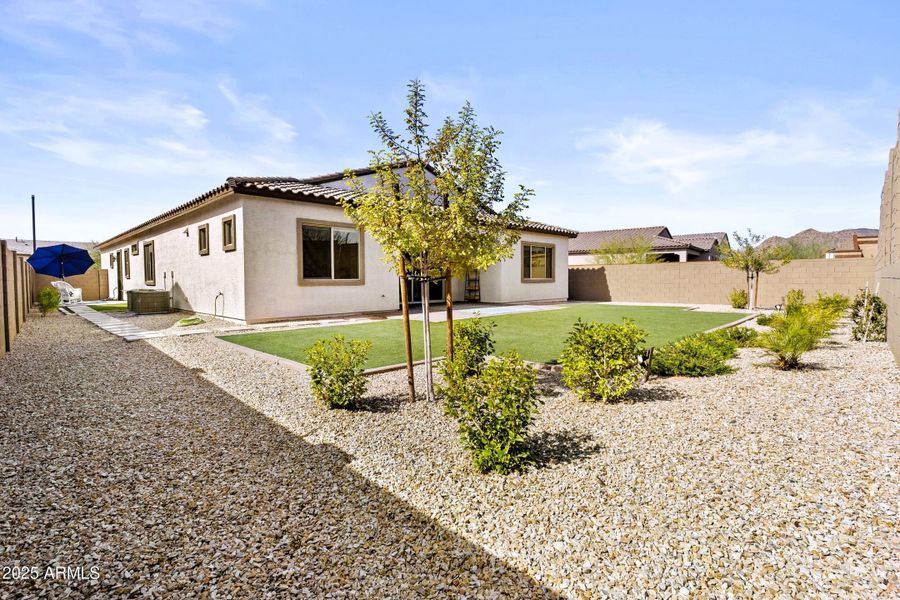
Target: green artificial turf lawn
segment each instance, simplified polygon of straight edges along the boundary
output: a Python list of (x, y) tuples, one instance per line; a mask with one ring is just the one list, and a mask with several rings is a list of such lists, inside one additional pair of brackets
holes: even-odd
[(111, 303), (109, 304), (92, 304), (87, 306), (94, 310), (100, 312), (110, 312), (123, 311), (127, 310), (127, 303)]
[[(619, 323), (625, 318), (631, 318), (648, 333), (647, 346), (659, 346), (667, 342), (737, 320), (744, 315), (737, 313), (719, 313), (692, 311), (670, 307), (623, 306), (597, 304), (577, 304), (560, 309), (484, 317), (485, 321), (493, 321), (497, 325), (494, 330), (495, 352), (499, 353), (515, 350), (526, 360), (549, 363), (557, 360), (568, 332), (577, 319)], [(305, 350), (318, 339), (340, 334), (349, 339), (369, 339), (372, 343), (365, 368), (372, 368), (403, 363), (405, 358), (401, 319), (390, 319), (382, 321), (324, 327), (223, 336), (221, 339), (260, 351), (303, 363), (306, 359)], [(435, 356), (443, 355), (446, 347), (446, 324), (432, 323), (432, 350)], [(415, 360), (423, 359), (422, 321), (413, 321), (411, 326)]]

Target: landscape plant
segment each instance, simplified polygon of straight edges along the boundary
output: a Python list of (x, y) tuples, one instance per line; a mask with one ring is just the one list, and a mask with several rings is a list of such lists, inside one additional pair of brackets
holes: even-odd
[(805, 302), (805, 294), (803, 290), (797, 289), (790, 289), (785, 297), (784, 309), (785, 313), (791, 313), (802, 308)]
[(371, 343), (369, 341), (357, 340), (346, 341), (343, 335), (337, 335), (332, 338), (318, 340), (306, 350), (306, 362), (309, 367), (312, 391), (318, 401), (329, 408), (352, 408), (365, 393), (367, 382), (363, 373), (363, 369)]
[(734, 231), (733, 238), (736, 243), (735, 248), (725, 242), (720, 250), (720, 260), (727, 267), (743, 271), (746, 279), (749, 304), (751, 310), (756, 308), (758, 304), (759, 280), (761, 274), (769, 274), (777, 272), (779, 268), (791, 260), (780, 247), (759, 245), (765, 237), (754, 233), (749, 228), (745, 237)]
[(457, 416), (459, 406), (471, 391), (466, 384), (467, 379), (479, 374), (488, 356), (493, 353), (494, 346), (493, 331), (495, 323), (491, 321), (484, 321), (476, 317), (459, 322), (454, 329), (454, 343), (456, 350), (452, 357), (448, 357), (441, 364), (439, 368), (443, 383), (437, 387), (437, 395), (443, 398), (446, 414)]
[(850, 307), (850, 298), (838, 293), (827, 295), (820, 292), (817, 295), (816, 304), (823, 308), (829, 309), (842, 314)]
[(563, 382), (581, 399), (587, 401), (611, 401), (622, 397), (635, 387), (645, 374), (639, 359), (647, 333), (637, 327), (634, 322), (627, 319), (621, 324), (591, 322), (587, 323), (579, 319), (570, 332), (565, 342), (560, 358)]
[(44, 287), (38, 294), (37, 299), (40, 312), (42, 317), (55, 310), (59, 307), (60, 301), (60, 294), (54, 287)]
[(798, 368), (801, 364), (801, 357), (806, 353), (816, 348), (835, 326), (841, 314), (836, 311), (813, 304), (805, 304), (793, 310), (774, 316), (769, 325), (771, 329), (759, 336), (758, 345), (775, 357), (775, 364), (779, 369), (786, 370)]
[(855, 298), (851, 307), (852, 333), (853, 340), (886, 342), (887, 336), (887, 307), (883, 300), (876, 294), (870, 293), (866, 290), (861, 290)]
[(473, 108), (467, 102), (455, 120), (447, 117), (432, 135), (427, 122), (424, 87), (419, 80), (409, 82), (404, 135), (395, 133), (381, 113), (370, 115), (370, 124), (381, 139), (383, 148), (370, 153), (375, 182), (364, 182), (349, 171), (344, 178), (356, 194), (342, 203), (347, 215), (366, 230), (381, 245), (387, 259), (402, 278), (401, 295), (407, 351), (407, 378), (410, 397), (415, 398), (406, 286), (410, 276), (421, 286), (427, 399), (433, 398), (429, 287), (432, 281), (443, 279), (445, 283), (448, 355), (453, 355), (452, 278), (474, 269), (484, 269), (501, 260), (512, 256), (524, 219), (521, 214), (533, 192), (522, 187), (503, 208), (505, 175), (496, 156), (501, 131), (477, 126)]
[(532, 462), (531, 453), (526, 443), (527, 436), (540, 402), (536, 387), (537, 377), (535, 369), (527, 364), (515, 352), (486, 362), (480, 368), (476, 374), (458, 380), (457, 401), (446, 405), (448, 414), (458, 419), (458, 430), (463, 446), (469, 453), (476, 468), (481, 472), (493, 472), (505, 474), (518, 470)]
[(748, 327), (736, 326), (717, 330), (709, 334), (711, 337), (725, 340), (733, 343), (738, 347), (742, 348), (754, 346), (759, 335), (758, 331)]
[(736, 343), (723, 336), (717, 336), (713, 334), (697, 334), (672, 342), (656, 349), (651, 368), (656, 375), (672, 375), (696, 377), (718, 375), (732, 372), (733, 368), (728, 365), (726, 361), (736, 356)]
[(739, 309), (743, 309), (747, 308), (749, 301), (748, 291), (744, 289), (733, 288), (729, 294), (729, 301), (732, 308)]

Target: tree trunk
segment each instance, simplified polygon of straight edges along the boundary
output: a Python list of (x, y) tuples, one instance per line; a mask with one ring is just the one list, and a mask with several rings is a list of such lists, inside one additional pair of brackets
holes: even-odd
[(432, 364), (430, 325), (429, 281), (426, 277), (421, 280), (421, 288), (423, 323), (424, 351), (426, 396), (427, 401), (434, 400)]
[(401, 295), (401, 307), (403, 320), (407, 373), (409, 400), (415, 402), (415, 389), (413, 359), (411, 339), (408, 290), (408, 282), (405, 259), (401, 257), (400, 261)]
[(755, 273), (754, 281), (753, 302), (753, 306), (755, 310), (758, 306), (758, 302), (759, 280), (759, 272)]
[(452, 360), (454, 351), (453, 346), (453, 307), (452, 284), (452, 272), (448, 269), (445, 275), (445, 293), (446, 315), (447, 337), (446, 360)]

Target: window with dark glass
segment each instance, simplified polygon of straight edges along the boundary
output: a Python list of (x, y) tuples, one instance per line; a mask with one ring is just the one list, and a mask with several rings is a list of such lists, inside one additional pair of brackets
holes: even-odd
[(144, 261), (144, 270), (145, 284), (151, 286), (155, 285), (155, 258), (154, 241), (143, 243)]
[(226, 216), (222, 221), (222, 228), (223, 250), (226, 251), (232, 251), (236, 249), (235, 215)]
[(198, 227), (198, 250), (200, 255), (209, 255), (209, 224), (204, 224), (199, 226)]
[(530, 281), (548, 280), (553, 279), (553, 245), (532, 244), (526, 243), (523, 246), (523, 280)]
[(318, 224), (302, 223), (301, 228), (301, 280), (361, 280), (360, 263), (360, 246), (361, 236), (359, 231), (352, 228), (334, 227)]
[(131, 254), (135, 256), (139, 254), (139, 246), (137, 243), (133, 243), (130, 248)]
[(130, 254), (127, 250), (123, 253), (124, 269), (124, 275), (125, 279), (130, 279), (131, 272), (130, 269)]

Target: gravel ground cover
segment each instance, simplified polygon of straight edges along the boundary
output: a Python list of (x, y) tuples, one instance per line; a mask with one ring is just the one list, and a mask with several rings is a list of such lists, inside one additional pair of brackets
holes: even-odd
[(761, 349), (742, 349), (733, 374), (703, 379), (672, 378), (653, 381), (625, 403), (595, 406), (579, 402), (549, 373), (542, 380), (545, 400), (532, 442), (541, 459), (537, 468), (509, 477), (476, 475), (457, 443), (454, 424), (436, 404), (402, 402), (403, 371), (373, 376), (365, 409), (352, 412), (323, 410), (309, 397), (304, 374), (242, 353), (233, 353), (206, 336), (150, 342), (189, 367), (205, 369), (204, 377), (310, 442), (331, 444), (351, 456), (350, 469), (566, 597), (749, 597), (760, 598), (897, 596), (900, 544), (898, 529), (898, 485), (900, 373), (885, 345), (849, 342), (846, 324), (823, 348), (808, 354), (809, 368), (792, 373), (773, 370)]
[[(552, 593), (571, 598), (618, 597), (896, 597), (900, 547), (898, 523), (898, 406), (900, 374), (884, 344), (864, 345), (847, 340), (846, 328), (808, 358), (811, 367), (797, 372), (775, 372), (759, 349), (742, 350), (733, 374), (708, 379), (656, 379), (625, 402), (613, 405), (579, 404), (550, 373), (541, 377), (545, 401), (531, 441), (539, 459), (537, 467), (510, 477), (476, 475), (458, 444), (452, 423), (436, 404), (403, 402), (404, 373), (374, 375), (364, 406), (355, 411), (325, 411), (310, 398), (305, 373), (230, 349), (209, 334), (124, 344), (81, 321), (31, 320), (13, 355), (0, 360), (0, 395), (14, 408), (3, 415), (3, 513), (15, 516), (0, 526), (4, 561), (97, 561), (108, 575), (102, 591), (154, 591), (175, 585), (221, 593), (233, 586), (253, 586), (257, 593), (307, 588), (314, 595), (335, 588), (350, 596), (446, 596), (479, 580), (473, 595), (523, 597)], [(57, 350), (59, 337), (84, 339), (83, 372), (70, 374), (51, 364), (35, 375), (29, 360), (55, 352), (62, 361), (72, 349)], [(29, 381), (27, 388), (9, 387), (12, 375)]]
[[(0, 358), (0, 529), (0, 598), (45, 597), (188, 597), (233, 598), (266, 597), (332, 598), (447, 597), (510, 598), (553, 597), (553, 592), (461, 536), (450, 531), (347, 466), (352, 457), (330, 444), (309, 442), (205, 380), (200, 371), (187, 369), (144, 342), (127, 343), (74, 316), (53, 315), (28, 321), (12, 353)], [(296, 382), (286, 387), (294, 397), (300, 397)]]

